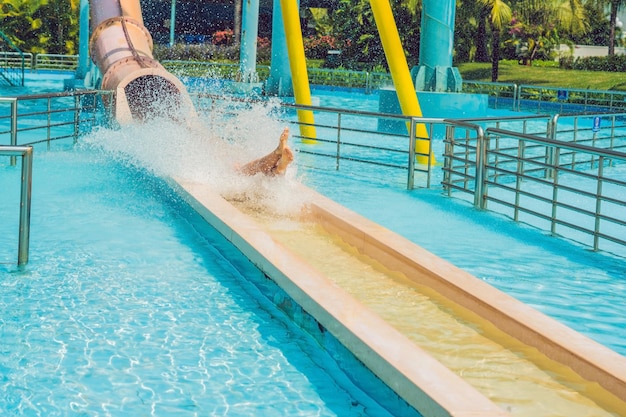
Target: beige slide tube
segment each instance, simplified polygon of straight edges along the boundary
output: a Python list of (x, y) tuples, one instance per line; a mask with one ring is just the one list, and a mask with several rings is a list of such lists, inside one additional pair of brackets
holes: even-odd
[[(179, 79), (167, 71), (152, 55), (153, 47), (152, 37), (143, 24), (143, 19), (139, 0), (91, 0), (90, 5), (91, 31), (90, 44), (90, 55), (102, 74), (101, 89), (115, 91), (114, 117), (121, 125), (137, 120), (143, 120), (146, 116), (168, 112), (168, 116), (184, 118), (190, 113), (195, 113), (193, 106), (185, 87)], [(173, 110), (183, 113), (172, 114)]]

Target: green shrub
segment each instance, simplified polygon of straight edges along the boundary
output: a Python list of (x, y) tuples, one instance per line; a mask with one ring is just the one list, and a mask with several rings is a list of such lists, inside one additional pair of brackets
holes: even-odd
[[(188, 61), (239, 61), (240, 44), (219, 45), (208, 43), (206, 44), (176, 44), (171, 47), (164, 45), (154, 45), (153, 56), (159, 61), (167, 60)], [(264, 38), (258, 39), (257, 58), (257, 63), (269, 63), (271, 56), (271, 46), (268, 40)]]
[(611, 55), (613, 56), (597, 57), (585, 57), (576, 59), (572, 64), (572, 69), (581, 70), (594, 71), (622, 72), (626, 71), (626, 55)]

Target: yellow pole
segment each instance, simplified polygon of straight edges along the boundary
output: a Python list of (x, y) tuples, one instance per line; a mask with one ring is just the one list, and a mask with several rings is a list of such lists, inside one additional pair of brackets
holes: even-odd
[[(299, 14), (299, 9), (297, 0), (280, 0), (284, 26), (291, 73), (296, 104), (308, 105), (312, 104), (302, 36)], [(300, 125), (300, 133), (306, 142), (307, 139), (315, 143), (316, 135), (313, 112), (309, 110), (298, 110), (297, 112)]]
[[(422, 113), (408, 66), (390, 4), (388, 0), (370, 0), (371, 5), (378, 30), (397, 94), (403, 115), (421, 117)], [(429, 155), (429, 145), (427, 140), (416, 140), (416, 152), (423, 155)], [(428, 139), (428, 133), (424, 124), (417, 124), (417, 138), (421, 138)], [(418, 156), (417, 163), (427, 164), (429, 156)], [(434, 163), (434, 157), (430, 154), (431, 162)]]

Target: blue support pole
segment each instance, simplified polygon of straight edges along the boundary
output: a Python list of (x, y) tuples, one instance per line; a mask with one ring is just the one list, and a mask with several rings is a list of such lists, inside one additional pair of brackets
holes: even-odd
[(419, 66), (412, 69), (412, 75), (415, 81), (416, 90), (420, 91), (455, 92), (461, 91), (462, 81), (458, 69), (452, 67), (452, 61), (454, 33), (456, 0), (423, 0), (422, 11)]
[(240, 48), (240, 72), (242, 77), (241, 81), (246, 82), (257, 82), (258, 80), (256, 69), (257, 41), (258, 35), (259, 5), (259, 0), (244, 0), (242, 7), (242, 26)]
[(89, 68), (89, 38), (90, 34), (89, 25), (89, 0), (80, 0), (79, 21), (79, 49), (78, 64), (75, 76), (76, 79), (85, 79), (87, 73)]
[(294, 97), (294, 92), (287, 48), (286, 35), (283, 23), (283, 18), (280, 4), (280, 0), (273, 0), (272, 26), (271, 55), (270, 74), (265, 86), (265, 90), (266, 94), (282, 97)]
[(175, 42), (175, 28), (176, 6), (176, 0), (172, 0), (171, 3), (170, 23), (169, 34), (169, 47), (173, 46)]

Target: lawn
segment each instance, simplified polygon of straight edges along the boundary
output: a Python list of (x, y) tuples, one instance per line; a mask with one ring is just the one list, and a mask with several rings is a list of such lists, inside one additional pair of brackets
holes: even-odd
[[(535, 66), (520, 65), (511, 61), (502, 61), (499, 66), (499, 75), (498, 82), (522, 85), (550, 86), (577, 89), (606, 90), (615, 90), (626, 91), (626, 74), (617, 72), (583, 71), (561, 69), (557, 67)], [(463, 63), (458, 65), (463, 80), (484, 81), (491, 82), (491, 63)]]

